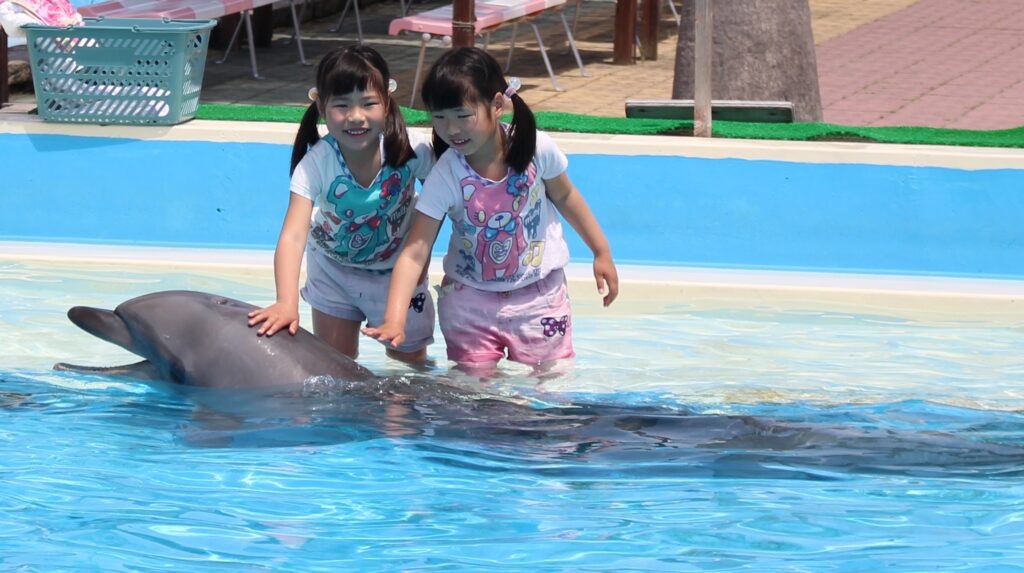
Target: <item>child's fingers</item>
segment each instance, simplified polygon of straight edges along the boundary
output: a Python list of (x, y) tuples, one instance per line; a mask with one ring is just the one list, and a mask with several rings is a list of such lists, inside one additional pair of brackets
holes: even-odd
[(268, 317), (261, 328), (257, 331), (257, 335), (273, 336), (277, 332), (288, 326), (291, 330), (290, 322), (285, 318), (276, 316), (274, 317)]
[(617, 276), (613, 276), (612, 280), (609, 281), (609, 292), (605, 299), (605, 306), (609, 305), (617, 298), (619, 291), (619, 286)]
[(601, 273), (600, 277), (598, 280), (598, 289), (600, 294), (604, 295), (603, 300), (604, 306), (608, 306), (616, 299), (618, 292), (618, 282), (616, 274), (605, 273)]
[(257, 331), (258, 336), (266, 335), (268, 336), (273, 334), (274, 320), (265, 320), (262, 325)]
[(378, 327), (365, 327), (361, 329), (362, 333), (379, 341), (384, 342), (389, 342), (392, 347), (397, 347), (405, 337), (403, 332), (396, 332)]
[(617, 290), (611, 289), (607, 295), (603, 299), (603, 303), (605, 307), (610, 306), (617, 297)]

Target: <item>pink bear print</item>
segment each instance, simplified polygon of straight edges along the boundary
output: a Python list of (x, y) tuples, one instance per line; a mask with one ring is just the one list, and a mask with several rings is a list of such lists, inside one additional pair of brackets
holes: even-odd
[(468, 177), (462, 181), (467, 221), (480, 229), (478, 233), (475, 255), (481, 266), (481, 279), (488, 280), (513, 276), (518, 272), (521, 255), (528, 246), (520, 216), (527, 203), (529, 189), (533, 180), (534, 167), (531, 165), (526, 174), (511, 174), (505, 181), (497, 183), (487, 183), (475, 177)]

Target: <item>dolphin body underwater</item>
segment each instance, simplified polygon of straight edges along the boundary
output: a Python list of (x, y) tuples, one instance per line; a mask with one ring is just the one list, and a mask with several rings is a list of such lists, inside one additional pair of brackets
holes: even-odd
[[(379, 377), (303, 328), (295, 335), (256, 336), (246, 317), (256, 306), (219, 295), (190, 291), (163, 291), (131, 299), (110, 310), (74, 306), (68, 313), (70, 320), (85, 331), (145, 358), (139, 363), (113, 367), (91, 367), (57, 363), (54, 369), (172, 383), (201, 405), (224, 411), (243, 421), (224, 432), (207, 432), (217, 444), (244, 447), (244, 422), (259, 418), (249, 444), (255, 447), (327, 443), (354, 439), (347, 426), (371, 428), (370, 435), (420, 435), (484, 444), (492, 454), (511, 450), (511, 458), (528, 466), (531, 460), (546, 464), (553, 460), (571, 463), (557, 470), (577, 475), (586, 470), (621, 471), (626, 467), (647, 474), (834, 479), (847, 471), (922, 476), (984, 475), (1002, 477), (1024, 475), (1024, 446), (964, 438), (939, 432), (899, 431), (779, 420), (741, 415), (696, 414), (671, 408), (577, 403), (540, 407), (456, 386), (436, 377)], [(276, 426), (294, 428), (294, 419), (315, 420), (305, 425), (306, 432), (289, 433), (284, 441), (265, 431), (268, 412), (280, 422)], [(423, 448), (445, 450), (443, 446), (428, 444)], [(345, 431), (321, 431), (332, 425)]]

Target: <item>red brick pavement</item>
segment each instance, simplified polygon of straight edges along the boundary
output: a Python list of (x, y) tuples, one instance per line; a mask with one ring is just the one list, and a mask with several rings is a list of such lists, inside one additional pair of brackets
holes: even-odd
[[(811, 0), (816, 35), (824, 38), (817, 46), (817, 60), (825, 121), (849, 125), (907, 125), (977, 129), (999, 129), (1024, 126), (1024, 0), (917, 0), (819, 0)], [(524, 81), (524, 96), (536, 110), (623, 116), (625, 98), (669, 99), (674, 71), (675, 37), (668, 14), (657, 61), (624, 66), (611, 65), (611, 21), (614, 17), (614, 3), (586, 1), (576, 34), (590, 77), (582, 78), (567, 50), (551, 49), (552, 61), (565, 92), (552, 91), (540, 59), (527, 39), (517, 50), (515, 70)], [(279, 27), (273, 48), (259, 50), (260, 67), (267, 80), (252, 81), (244, 51), (222, 66), (211, 63), (220, 55), (211, 51), (203, 85), (203, 102), (303, 104), (314, 68), (296, 66), (293, 45), (283, 45), (292, 30)], [(418, 51), (416, 39), (387, 37), (387, 23), (395, 17), (396, 3), (390, 0), (363, 7), (363, 27), (369, 42), (382, 50), (399, 79), (400, 101), (406, 102)], [(336, 22), (336, 13), (304, 24), (307, 56), (314, 62), (326, 49), (355, 39), (350, 21), (340, 34), (325, 30)], [(508, 31), (495, 33), (491, 44), (497, 54), (503, 54), (502, 42), (508, 38)], [(442, 4), (448, 0), (417, 0), (416, 10)], [(545, 30), (560, 32), (560, 21), (548, 18)], [(31, 93), (15, 93), (14, 101), (35, 101)], [(438, 47), (428, 50), (428, 64), (441, 51)]]
[(977, 129), (1002, 129), (1024, 125), (1024, 0), (921, 0), (914, 4), (817, 46), (817, 59), (825, 122), (854, 125), (909, 125)]

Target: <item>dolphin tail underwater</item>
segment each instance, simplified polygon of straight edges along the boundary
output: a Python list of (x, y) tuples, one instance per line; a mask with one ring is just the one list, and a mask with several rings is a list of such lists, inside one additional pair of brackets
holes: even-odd
[(75, 306), (68, 311), (68, 318), (83, 330), (101, 339), (119, 346), (143, 358), (140, 362), (117, 366), (98, 367), (59, 363), (53, 366), (57, 370), (120, 376), (192, 386), (212, 388), (256, 388), (301, 386), (308, 378), (322, 376), (353, 381), (376, 379), (373, 373), (305, 329), (300, 329), (296, 335), (283, 332), (271, 337), (258, 335), (248, 324), (248, 313), (257, 306), (218, 295), (194, 291), (159, 291), (127, 300), (112, 310)]

